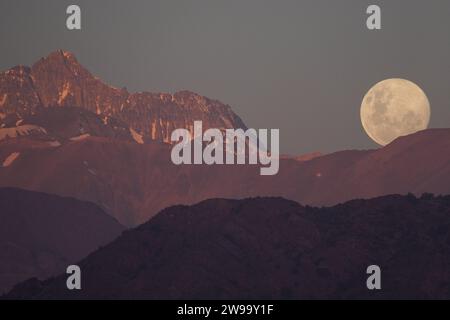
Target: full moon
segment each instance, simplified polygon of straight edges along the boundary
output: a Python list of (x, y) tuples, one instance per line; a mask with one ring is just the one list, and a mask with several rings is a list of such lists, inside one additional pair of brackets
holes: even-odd
[(376, 84), (369, 90), (363, 99), (360, 111), (362, 125), (369, 137), (379, 144), (383, 146), (388, 144), (400, 136), (408, 135), (427, 128), (430, 120), (430, 104), (426, 95), (420, 87), (410, 81), (402, 79), (387, 79)]

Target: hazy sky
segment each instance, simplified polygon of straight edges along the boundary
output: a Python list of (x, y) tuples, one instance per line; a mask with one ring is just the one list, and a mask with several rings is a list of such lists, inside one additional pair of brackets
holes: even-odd
[[(422, 87), (431, 102), (431, 127), (450, 127), (450, 0), (401, 0), (379, 1), (353, 0), (194, 0), (90, 1), (41, 0), (37, 1), (1, 0), (0, 5), (0, 70), (19, 64), (30, 65), (39, 58), (58, 48), (74, 52), (80, 62), (93, 73), (114, 86), (125, 86), (131, 91), (157, 91), (172, 92), (183, 89), (191, 90), (231, 105), (248, 126), (258, 128), (280, 128), (281, 150), (295, 155), (316, 150), (326, 152), (343, 149), (372, 148), (376, 146), (363, 131), (359, 117), (360, 104), (365, 93), (375, 83), (386, 78), (397, 77), (409, 79)], [(68, 4), (79, 4), (82, 10), (82, 31), (68, 31), (65, 26), (66, 11)], [(368, 31), (365, 25), (368, 4), (379, 4), (382, 10), (382, 31)]]

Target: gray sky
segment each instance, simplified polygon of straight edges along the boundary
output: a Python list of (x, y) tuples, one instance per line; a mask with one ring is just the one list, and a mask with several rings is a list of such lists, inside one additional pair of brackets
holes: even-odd
[[(1, 0), (0, 5), (0, 70), (19, 64), (29, 65), (57, 48), (74, 52), (80, 62), (107, 83), (134, 91), (172, 92), (183, 89), (191, 90), (231, 105), (248, 126), (258, 128), (280, 128), (281, 150), (286, 153), (299, 154), (316, 150), (326, 152), (344, 149), (361, 149), (377, 147), (363, 131), (359, 117), (360, 103), (367, 90), (378, 81), (394, 77), (407, 78), (422, 87), (431, 102), (431, 127), (450, 127), (450, 0), (393, 0), (387, 1), (345, 0), (164, 0), (90, 1), (41, 0), (37, 1)], [(68, 31), (65, 26), (66, 7), (70, 4), (79, 4), (82, 10), (82, 31)], [(365, 27), (366, 9), (369, 4), (379, 4), (382, 10), (382, 31), (370, 31)]]

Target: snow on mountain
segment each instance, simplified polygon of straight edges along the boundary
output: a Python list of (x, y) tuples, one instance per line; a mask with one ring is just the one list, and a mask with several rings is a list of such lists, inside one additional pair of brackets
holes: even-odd
[(7, 127), (19, 120), (33, 115), (45, 108), (56, 107), (78, 107), (89, 111), (103, 118), (114, 119), (124, 124), (125, 128), (130, 128), (143, 137), (141, 138), (131, 131), (132, 139), (138, 143), (150, 140), (169, 142), (172, 130), (179, 128), (189, 128), (195, 120), (202, 120), (205, 130), (209, 128), (245, 128), (245, 124), (231, 109), (231, 107), (220, 102), (189, 91), (181, 91), (173, 94), (144, 92), (130, 93), (124, 88), (115, 88), (102, 82), (99, 78), (94, 76), (80, 64), (72, 53), (60, 50), (54, 52), (36, 62), (32, 67), (17, 66), (0, 74), (0, 127)]
[(20, 126), (9, 128), (0, 128), (0, 141), (9, 138), (14, 138), (22, 136), (26, 136), (31, 134), (38, 133), (47, 134), (47, 132), (45, 128), (35, 125), (18, 125)]
[(7, 167), (11, 165), (20, 155), (20, 152), (13, 152), (4, 160), (2, 165), (3, 167)]

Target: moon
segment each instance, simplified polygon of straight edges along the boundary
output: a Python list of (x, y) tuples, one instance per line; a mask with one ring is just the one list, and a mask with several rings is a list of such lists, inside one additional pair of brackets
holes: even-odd
[(380, 145), (384, 146), (401, 136), (408, 135), (427, 128), (430, 120), (430, 103), (424, 91), (417, 85), (409, 80), (401, 79), (387, 79), (378, 83), (371, 88), (364, 97), (361, 106), (360, 113), (362, 125), (369, 137)]

